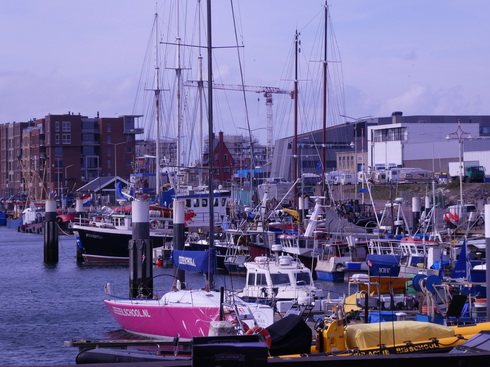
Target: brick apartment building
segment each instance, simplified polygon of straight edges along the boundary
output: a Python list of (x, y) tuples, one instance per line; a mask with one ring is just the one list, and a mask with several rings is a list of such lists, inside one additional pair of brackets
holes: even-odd
[(86, 183), (100, 176), (117, 176), (128, 177), (132, 170), (132, 166), (135, 159), (135, 135), (144, 132), (135, 127), (135, 121), (139, 116), (129, 115), (112, 118), (95, 117), (91, 118), (70, 112), (59, 116), (50, 114), (41, 119), (37, 119), (26, 122), (14, 122), (0, 125), (0, 197), (7, 199), (13, 197), (21, 199), (27, 197), (37, 200), (45, 199), (49, 194), (58, 196), (62, 193), (71, 192)]

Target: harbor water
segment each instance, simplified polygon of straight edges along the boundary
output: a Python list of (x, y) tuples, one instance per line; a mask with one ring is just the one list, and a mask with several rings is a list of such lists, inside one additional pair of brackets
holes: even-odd
[[(133, 337), (120, 329), (106, 310), (103, 301), (105, 297), (104, 285), (110, 281), (112, 293), (123, 296), (128, 296), (129, 275), (127, 266), (100, 266), (77, 264), (75, 237), (59, 236), (59, 262), (55, 265), (45, 265), (43, 259), (43, 235), (19, 233), (14, 229), (0, 227), (0, 254), (1, 258), (0, 277), (2, 284), (2, 293), (0, 301), (2, 333), (0, 335), (0, 365), (48, 365), (75, 364), (78, 348), (64, 346), (64, 342), (74, 339), (99, 340), (128, 339)], [(155, 283), (155, 291), (160, 295), (169, 290), (172, 282), (172, 269), (154, 268)], [(219, 285), (223, 285), (228, 289), (242, 289), (245, 278), (218, 275), (215, 282)], [(204, 286), (204, 279), (200, 274), (188, 275), (186, 279), (189, 288), (198, 288)], [(330, 290), (333, 298), (345, 291), (345, 284), (319, 283), (323, 288)]]

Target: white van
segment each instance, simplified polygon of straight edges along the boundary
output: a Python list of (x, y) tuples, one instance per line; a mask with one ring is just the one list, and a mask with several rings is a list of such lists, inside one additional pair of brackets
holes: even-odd
[(399, 179), (399, 183), (401, 184), (410, 183), (427, 183), (432, 182), (433, 178), (433, 174), (431, 171), (419, 169), (411, 169), (409, 170), (404, 170), (400, 171)]
[(327, 173), (326, 174), (326, 183), (330, 185), (333, 185), (340, 184), (340, 175), (345, 172), (343, 171), (331, 171)]
[(340, 185), (348, 185), (355, 184), (357, 179), (357, 175), (353, 173), (349, 172), (343, 172), (336, 178), (338, 178)]

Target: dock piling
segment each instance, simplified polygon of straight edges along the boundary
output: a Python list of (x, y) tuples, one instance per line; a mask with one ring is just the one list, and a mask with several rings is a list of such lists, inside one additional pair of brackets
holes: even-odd
[(56, 221), (57, 214), (56, 209), (56, 201), (51, 199), (47, 199), (45, 203), (45, 220), (43, 224), (44, 226), (44, 262), (47, 264), (53, 264), (59, 262), (58, 225)]
[(153, 298), (153, 270), (152, 249), (150, 237), (149, 222), (149, 202), (136, 200), (132, 202), (132, 238), (129, 242), (129, 264), (130, 282), (129, 286), (131, 298)]

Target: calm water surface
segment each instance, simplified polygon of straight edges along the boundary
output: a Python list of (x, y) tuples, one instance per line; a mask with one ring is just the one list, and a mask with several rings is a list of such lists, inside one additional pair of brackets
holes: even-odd
[[(0, 298), (0, 321), (2, 328), (0, 335), (0, 365), (37, 365), (74, 364), (78, 348), (64, 347), (64, 341), (75, 339), (105, 340), (114, 339), (128, 339), (130, 335), (119, 329), (118, 325), (107, 312), (103, 303), (104, 295), (103, 287), (108, 282), (112, 283), (112, 292), (127, 297), (129, 278), (127, 266), (90, 266), (77, 264), (75, 242), (74, 237), (60, 236), (59, 247), (59, 264), (52, 266), (46, 266), (43, 261), (43, 235), (19, 233), (16, 230), (0, 227), (0, 276), (2, 292)], [(219, 276), (215, 279), (218, 285), (224, 284), (228, 289), (240, 289), (245, 281), (240, 277)], [(155, 291), (160, 295), (167, 291), (171, 284), (171, 277), (159, 276), (155, 278)], [(199, 274), (186, 278), (190, 288), (197, 288), (204, 286), (204, 280)], [(332, 290), (332, 296), (337, 296), (346, 286), (323, 283), (322, 287)], [(171, 274), (173, 270), (155, 268), (154, 275)]]

